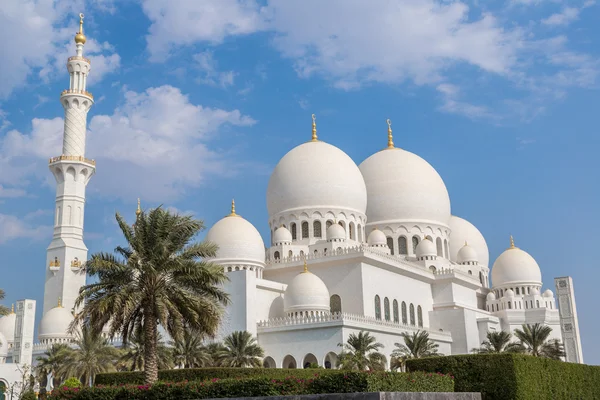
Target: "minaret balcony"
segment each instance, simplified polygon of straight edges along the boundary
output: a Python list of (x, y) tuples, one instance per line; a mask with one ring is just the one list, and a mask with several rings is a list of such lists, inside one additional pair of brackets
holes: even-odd
[(87, 64), (91, 64), (91, 63), (90, 59), (80, 56), (73, 56), (68, 58), (67, 62), (74, 61), (83, 61), (89, 63)]
[(92, 99), (94, 98), (92, 94), (92, 93), (89, 92), (84, 90), (70, 89), (66, 89), (68, 90), (63, 90), (62, 94), (61, 92), (61, 97), (65, 95), (71, 94), (75, 94), (82, 95), (86, 96)]
[(49, 165), (62, 161), (77, 161), (82, 162), (88, 164), (95, 167), (96, 163), (94, 159), (88, 159), (82, 156), (76, 156), (60, 155), (62, 156), (54, 157), (49, 159)]

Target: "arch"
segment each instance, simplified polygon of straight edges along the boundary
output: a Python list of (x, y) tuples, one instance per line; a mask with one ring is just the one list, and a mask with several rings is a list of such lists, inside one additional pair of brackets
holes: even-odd
[(402, 255), (406, 255), (408, 254), (408, 250), (407, 239), (405, 236), (401, 236), (399, 237), (398, 238), (398, 254)]
[(355, 233), (355, 227), (354, 222), (350, 222), (349, 225), (349, 236), (350, 240), (356, 240)]
[(380, 297), (377, 295), (376, 295), (374, 300), (375, 304), (375, 315), (376, 319), (380, 320), (381, 318), (381, 304)]
[(326, 223), (326, 229), (328, 229), (332, 224), (333, 226), (333, 221), (331, 220), (327, 220)]
[(266, 368), (276, 368), (276, 365), (275, 361), (272, 357), (268, 356), (263, 361), (263, 367)]
[(439, 236), (436, 240), (436, 244), (437, 256), (439, 257), (443, 257), (443, 254), (442, 241), (440, 237)]
[(301, 227), (302, 239), (308, 238), (309, 236), (309, 225), (307, 221), (303, 221)]
[(76, 176), (76, 172), (74, 168), (73, 167), (69, 167), (66, 172), (66, 176), (65, 178), (69, 181), (75, 181)]
[(409, 307), (410, 319), (410, 325), (415, 325), (415, 309), (413, 304), (411, 303)]
[(286, 355), (283, 360), (282, 364), (282, 368), (287, 369), (296, 369), (297, 367), (297, 363), (294, 357), (290, 355)]
[(394, 255), (394, 241), (392, 237), (387, 237), (387, 245), (389, 248), (392, 255)]
[(416, 250), (416, 246), (417, 247), (420, 241), (420, 237), (416, 235), (415, 234), (412, 238), (413, 254)]
[(394, 299), (393, 302), (393, 320), (395, 323), (399, 323), (399, 312), (398, 303), (396, 299)]
[(7, 391), (7, 387), (6, 383), (2, 380), (0, 380), (0, 400), (5, 400), (5, 394)]
[(536, 300), (536, 308), (540, 308), (540, 304), (539, 300)]
[(325, 357), (323, 365), (326, 369), (335, 369), (337, 366), (337, 354), (333, 352), (329, 352)]
[(299, 253), (300, 257), (304, 257), (305, 254), (303, 250), (299, 250), (301, 251)]
[(418, 327), (423, 327), (423, 322), (422, 307), (419, 305), (417, 308), (417, 317)]
[(275, 251), (274, 254), (274, 258), (275, 260), (279, 260), (280, 258), (280, 253), (279, 251)]
[(81, 206), (78, 206), (78, 211), (77, 220), (80, 227), (83, 227), (83, 214)]
[(66, 208), (67, 225), (72, 225), (72, 208), (69, 204)]
[(61, 208), (59, 205), (57, 208), (55, 221), (55, 225), (60, 225), (62, 220), (61, 212)]
[(341, 298), (339, 295), (335, 294), (330, 297), (330, 311), (332, 314), (337, 313), (341, 313), (342, 311), (342, 305)]
[(480, 270), (479, 275), (479, 279), (482, 286), (484, 286), (484, 279), (483, 274)]
[(294, 251), (290, 250), (288, 252), (288, 257), (291, 257), (289, 258), (293, 257), (293, 252)]
[(386, 321), (390, 321), (390, 303), (388, 298), (386, 296), (384, 299), (384, 317)]
[(434, 274), (436, 273), (437, 269), (436, 267), (432, 265), (432, 266), (429, 267), (429, 270)]
[(315, 355), (311, 353), (309, 353), (304, 357), (303, 364), (303, 368), (305, 369), (310, 368), (314, 366), (319, 366), (318, 361)]
[(313, 236), (316, 238), (321, 238), (322, 236), (321, 222), (317, 220), (313, 222)]
[(357, 227), (357, 237), (359, 242), (361, 242), (363, 241), (362, 236), (362, 228), (360, 224), (358, 224)]
[(290, 224), (290, 229), (292, 236), (292, 240), (297, 240), (297, 225), (295, 222)]
[(405, 324), (407, 324), (407, 307), (405, 302), (403, 301), (401, 304), (402, 319), (402, 323)]
[(471, 275), (472, 275), (472, 270), (468, 270), (468, 274)]
[(445, 258), (447, 259), (451, 258), (449, 256), (449, 244), (447, 239), (444, 239), (444, 248)]

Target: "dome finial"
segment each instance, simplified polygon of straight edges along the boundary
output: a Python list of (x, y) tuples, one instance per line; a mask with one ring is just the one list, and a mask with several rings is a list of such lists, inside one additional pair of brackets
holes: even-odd
[(510, 248), (508, 249), (514, 249), (516, 248), (513, 236), (511, 234), (510, 237)]
[(304, 257), (304, 268), (303, 272), (306, 273), (308, 273), (309, 272), (307, 264), (306, 257)]
[(79, 29), (75, 36), (75, 42), (78, 44), (82, 44), (82, 45), (86, 43), (86, 38), (83, 32), (83, 23), (84, 15), (85, 14), (81, 13), (79, 15), (80, 19), (79, 24), (80, 24)]
[(394, 149), (395, 147), (393, 141), (392, 129), (391, 126), (392, 124), (390, 119), (387, 119), (386, 122), (388, 126), (388, 143), (387, 148), (390, 149)]
[(56, 307), (61, 308), (62, 308), (62, 304), (61, 297), (59, 297), (58, 300), (58, 306)]
[(466, 239), (465, 242), (464, 246), (468, 246), (468, 243)]
[(16, 313), (14, 311), (14, 304), (15, 303), (11, 304), (11, 314), (12, 314)]
[(227, 216), (234, 217), (238, 216), (240, 215), (236, 214), (235, 204), (235, 200), (233, 199), (232, 198), (231, 205), (231, 213)]
[(315, 114), (312, 114), (312, 137), (311, 141), (316, 142), (314, 141), (318, 141), (317, 135), (316, 122), (316, 118)]
[(141, 207), (141, 202), (139, 197), (137, 200), (137, 202), (136, 217), (140, 217), (139, 216), (141, 213), (142, 212)]

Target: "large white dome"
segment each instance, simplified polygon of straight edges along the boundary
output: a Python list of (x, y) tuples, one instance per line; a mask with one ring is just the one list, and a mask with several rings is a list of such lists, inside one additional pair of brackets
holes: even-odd
[(252, 265), (264, 266), (265, 258), (265, 247), (261, 235), (251, 223), (235, 213), (234, 208), (231, 214), (217, 222), (209, 231), (206, 236), (206, 240), (218, 245), (217, 255), (212, 261), (223, 265), (227, 264)]
[(408, 222), (431, 223), (447, 226), (450, 218), (450, 200), (445, 184), (435, 169), (426, 161), (413, 153), (397, 148), (380, 151), (366, 159), (359, 167), (365, 181), (368, 197), (367, 218), (368, 224), (395, 222)]
[(330, 310), (330, 301), (329, 292), (323, 281), (317, 276), (305, 269), (305, 271), (297, 275), (287, 287), (284, 296), (284, 312), (288, 314), (296, 312), (307, 312), (328, 313)]
[(47, 339), (57, 339), (71, 338), (74, 336), (67, 333), (70, 325), (74, 319), (74, 317), (70, 311), (60, 305), (51, 309), (45, 313), (40, 323), (39, 330), (39, 338), (41, 342)]
[(489, 251), (485, 239), (479, 230), (472, 224), (468, 221), (462, 218), (453, 215), (451, 216), (449, 225), (451, 230), (449, 248), (450, 246), (450, 259), (455, 262), (458, 262), (458, 253), (467, 241), (467, 244), (475, 250), (480, 265), (489, 266)]
[(267, 204), (268, 212), (271, 218), (281, 213), (314, 208), (341, 209), (365, 214), (367, 203), (367, 194), (364, 180), (357, 166), (349, 156), (336, 147), (321, 141), (312, 141), (300, 145), (291, 150), (279, 161), (270, 178), (267, 193)]
[(513, 284), (531, 284), (542, 285), (541, 272), (539, 266), (533, 257), (526, 252), (516, 247), (511, 247), (503, 252), (495, 261), (491, 271), (492, 277), (492, 283), (493, 287), (503, 286)]
[(11, 313), (0, 318), (0, 332), (6, 339), (10, 343), (14, 342), (15, 331), (16, 321), (16, 315), (13, 310)]

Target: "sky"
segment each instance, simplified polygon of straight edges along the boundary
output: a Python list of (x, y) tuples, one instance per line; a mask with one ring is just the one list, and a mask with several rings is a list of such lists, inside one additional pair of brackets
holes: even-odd
[(63, 123), (59, 94), (69, 83), (65, 62), (75, 51), (73, 40), (80, 12), (85, 13), (86, 55), (93, 62), (88, 87), (96, 99), (88, 117), (87, 155), (97, 161), (97, 172), (88, 185), (84, 239), (90, 252), (110, 251), (123, 242), (114, 218), (117, 211), (133, 222), (138, 196), (144, 208), (162, 206), (203, 219), (208, 228), (229, 212), (232, 197), (239, 213), (254, 224), (268, 243), (266, 188), (272, 168), (289, 150), (311, 138), (311, 113), (316, 114), (319, 138), (344, 150), (357, 164), (387, 145), (387, 118), (391, 119), (395, 145), (420, 155), (437, 169), (449, 190), (453, 213), (474, 223), (487, 239), (492, 261), (508, 246), (511, 233), (518, 246), (535, 257), (541, 268), (545, 287), (554, 290), (554, 277), (570, 275), (574, 280), (585, 362), (600, 365), (600, 343), (593, 338), (600, 329), (596, 293), (600, 270), (594, 250), (600, 237), (600, 168), (598, 164), (600, 113), (600, 7), (593, 1), (539, 0), (480, 1), (424, 0), (89, 0), (4, 0), (0, 1), (0, 277), (0, 287), (7, 291), (6, 304), (26, 297), (38, 300), (38, 315), (42, 307), (46, 250), (52, 235), (55, 182), (47, 167), (48, 158), (61, 154)]

